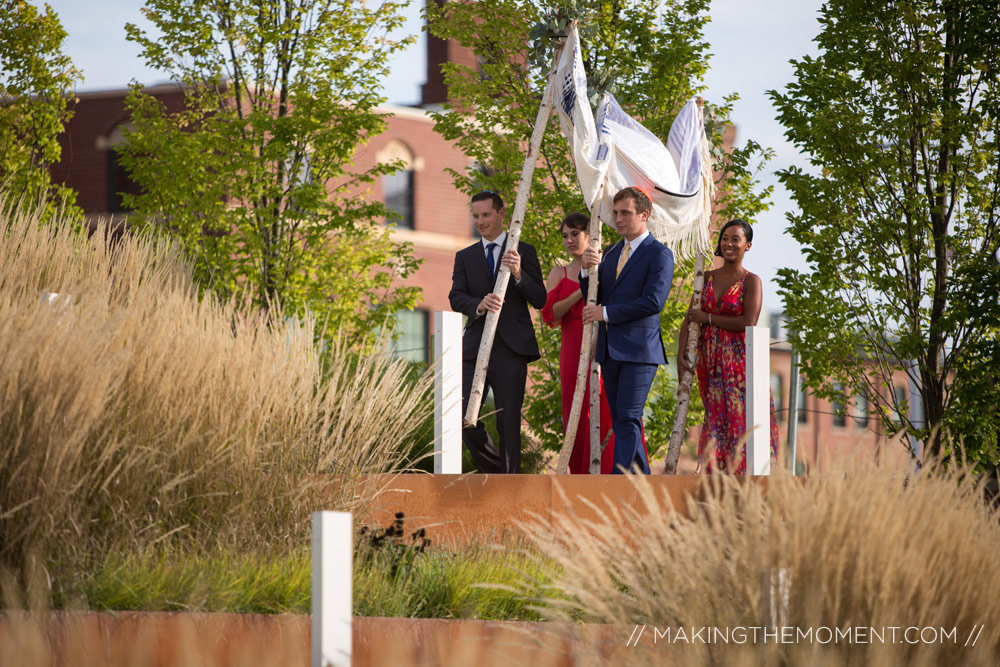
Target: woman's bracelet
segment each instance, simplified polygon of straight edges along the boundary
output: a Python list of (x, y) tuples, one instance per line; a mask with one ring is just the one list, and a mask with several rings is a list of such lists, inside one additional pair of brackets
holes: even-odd
[(708, 323), (711, 327), (712, 323), (712, 315), (710, 312), (708, 315)]

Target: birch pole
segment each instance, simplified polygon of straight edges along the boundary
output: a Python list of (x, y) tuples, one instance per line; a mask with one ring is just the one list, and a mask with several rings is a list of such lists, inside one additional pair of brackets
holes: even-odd
[[(665, 463), (664, 474), (676, 474), (677, 462), (679, 456), (681, 443), (685, 432), (686, 421), (690, 403), (690, 396), (693, 380), (693, 373), (685, 370), (679, 378), (678, 395), (674, 423)], [(705, 251), (699, 248), (696, 255), (695, 263), (694, 286), (691, 302), (692, 306), (700, 304), (704, 285)], [(698, 322), (690, 321), (688, 327), (688, 340), (684, 355), (685, 360), (692, 369), (697, 362), (697, 347), (701, 326)]]
[[(566, 427), (564, 442), (559, 455), (557, 466), (557, 474), (566, 474), (568, 470), (568, 463), (576, 437), (582, 410), (583, 396), (597, 332), (597, 322), (588, 324), (584, 328), (573, 399), (570, 415)], [(599, 207), (603, 200), (604, 184), (598, 190), (594, 203), (591, 207), (591, 220), (589, 230), (590, 248), (600, 251), (601, 245), (601, 223)], [(587, 305), (596, 305), (598, 285), (598, 272), (596, 268), (590, 272), (587, 299)], [(590, 462), (594, 459), (593, 442), (591, 442)], [(600, 411), (598, 402), (598, 425)], [(593, 422), (593, 412), (591, 412), (591, 422)], [(600, 459), (600, 452), (595, 455)]]
[[(600, 400), (601, 382), (601, 367), (596, 361), (592, 361), (590, 372), (590, 395), (589, 399), (590, 407), (589, 413), (590, 417), (589, 422), (590, 427), (589, 440), (589, 474), (596, 475), (601, 473), (601, 464), (604, 448), (607, 444), (601, 442), (600, 434), (601, 430), (601, 404)], [(593, 334), (596, 338), (596, 326)]]
[[(686, 371), (679, 378), (675, 418), (665, 463), (664, 474), (676, 474), (677, 465), (682, 441), (685, 433), (686, 422), (690, 404), (690, 395), (694, 376), (691, 371)], [(705, 209), (703, 215), (710, 220), (715, 191), (711, 159), (707, 137), (702, 137), (702, 190)], [(705, 259), (705, 249), (700, 247), (696, 250), (694, 282), (691, 303), (691, 307), (700, 306), (704, 285)], [(684, 351), (684, 357), (690, 368), (694, 368), (697, 362), (697, 347), (701, 325), (693, 321), (689, 321), (687, 347)], [(700, 109), (703, 105), (703, 101), (701, 97), (696, 100)]]
[[(506, 248), (517, 248), (530, 191), (533, 174), (540, 150), (540, 146), (549, 117), (552, 111), (552, 93), (556, 69), (565, 40), (557, 47), (552, 69), (548, 76), (523, 165), (508, 233)], [(471, 386), (468, 405), (464, 420), (465, 426), (475, 426), (478, 421), (483, 395), (486, 374), (498, 322), (499, 312), (488, 311)], [(502, 297), (506, 292), (510, 274), (509, 268), (502, 264), (499, 268), (493, 293)]]

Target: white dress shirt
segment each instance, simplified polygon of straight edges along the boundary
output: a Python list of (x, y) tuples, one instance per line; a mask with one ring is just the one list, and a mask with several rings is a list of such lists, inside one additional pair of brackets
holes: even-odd
[(506, 231), (502, 231), (501, 234), (492, 241), (487, 240), (485, 237), (481, 239), (484, 251), (484, 257), (490, 243), (497, 243), (496, 247), (492, 250), (494, 262), (494, 271), (499, 270), (501, 254), (500, 256), (501, 249), (506, 240), (507, 236)]

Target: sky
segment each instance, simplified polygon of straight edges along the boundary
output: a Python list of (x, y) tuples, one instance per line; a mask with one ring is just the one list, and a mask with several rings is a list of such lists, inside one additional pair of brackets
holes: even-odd
[[(732, 112), (737, 128), (736, 145), (743, 145), (748, 138), (776, 151), (774, 159), (759, 173), (762, 185), (774, 185), (771, 210), (760, 215), (755, 226), (753, 245), (743, 264), (761, 277), (764, 283), (764, 309), (770, 311), (783, 310), (774, 280), (780, 267), (807, 268), (799, 245), (785, 233), (787, 212), (796, 207), (778, 181), (774, 171), (794, 165), (805, 167), (808, 161), (786, 140), (766, 90), (783, 90), (792, 77), (790, 60), (817, 53), (813, 39), (819, 30), (818, 15), (822, 0), (713, 0), (705, 36), (712, 54), (704, 96), (708, 101), (718, 101), (731, 92), (741, 95)], [(85, 76), (77, 89), (81, 92), (125, 87), (132, 79), (150, 85), (166, 81), (162, 73), (147, 69), (139, 57), (139, 47), (125, 39), (124, 25), (129, 21), (143, 27), (142, 0), (100, 0), (94, 3), (77, 0), (48, 0), (48, 4), (58, 13), (68, 36), (63, 49)], [(426, 44), (419, 17), (422, 1), (412, 0), (403, 31), (420, 36), (407, 51), (396, 56), (385, 84), (385, 95), (391, 103), (412, 104), (419, 102), (419, 90), (426, 77)]]

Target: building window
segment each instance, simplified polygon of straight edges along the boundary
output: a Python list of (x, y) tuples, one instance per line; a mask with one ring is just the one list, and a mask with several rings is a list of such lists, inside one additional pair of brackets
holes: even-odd
[(396, 224), (399, 229), (414, 229), (414, 172), (410, 169), (404, 169), (383, 177), (383, 191), (386, 207), (397, 215), (388, 217), (388, 222)]
[[(484, 55), (477, 53), (476, 56), (476, 70), (479, 77), (480, 81), (485, 82), (490, 81), (493, 77), (486, 71), (486, 67), (490, 65), (494, 62), (494, 58), (490, 55)], [(486, 48), (488, 52), (496, 49), (492, 45), (487, 44)]]
[(894, 420), (896, 424), (900, 424), (906, 416), (903, 412), (906, 408), (907, 396), (907, 389), (902, 385), (894, 385), (894, 395), (896, 407), (894, 411)]
[(854, 408), (854, 418), (855, 424), (859, 427), (864, 428), (868, 426), (869, 416), (869, 406), (867, 397), (865, 394), (861, 394), (855, 397)]
[(131, 211), (123, 202), (122, 194), (137, 195), (142, 193), (138, 185), (130, 176), (128, 172), (122, 164), (117, 150), (124, 142), (124, 130), (128, 124), (120, 124), (114, 128), (103, 143), (107, 148), (107, 212), (112, 213), (119, 213)]
[(770, 386), (771, 396), (774, 402), (775, 408), (779, 421), (785, 421), (786, 417), (786, 409), (784, 397), (783, 377), (777, 373), (770, 373)]
[(288, 185), (290, 194), (288, 208), (303, 216), (308, 215), (308, 204), (303, 205), (303, 197), (306, 189), (313, 185), (311, 154), (307, 152), (294, 153), (287, 158), (284, 165), (288, 176)]
[(836, 394), (832, 402), (833, 412), (833, 426), (842, 428), (846, 426), (846, 411), (844, 389), (843, 384), (835, 383), (832, 388)]
[[(469, 171), (474, 181), (473, 192), (480, 192), (490, 190), (495, 186), (490, 185), (490, 181), (497, 173), (496, 169), (484, 163), (474, 159), (470, 164)], [(469, 222), (471, 229), (471, 235), (476, 241), (482, 238), (470, 215)]]
[(391, 213), (387, 217), (387, 224), (394, 224), (401, 229), (415, 229), (415, 175), (421, 161), (416, 159), (406, 144), (395, 139), (388, 142), (384, 148), (377, 155), (378, 162), (385, 164), (396, 162), (401, 165), (400, 170), (382, 177), (383, 201)]
[(806, 408), (807, 404), (806, 399), (805, 377), (800, 375), (799, 382), (798, 405), (798, 423), (803, 424), (807, 423), (807, 412)]
[(395, 355), (400, 358), (404, 358), (411, 361), (427, 363), (429, 358), (428, 349), (428, 332), (429, 314), (426, 310), (418, 309), (413, 311), (403, 310), (396, 312), (397, 325), (396, 330), (398, 335), (393, 345)]
[(770, 335), (770, 339), (778, 341), (785, 342), (786, 335), (785, 326), (785, 319), (783, 313), (773, 313), (770, 317), (769, 323)]

